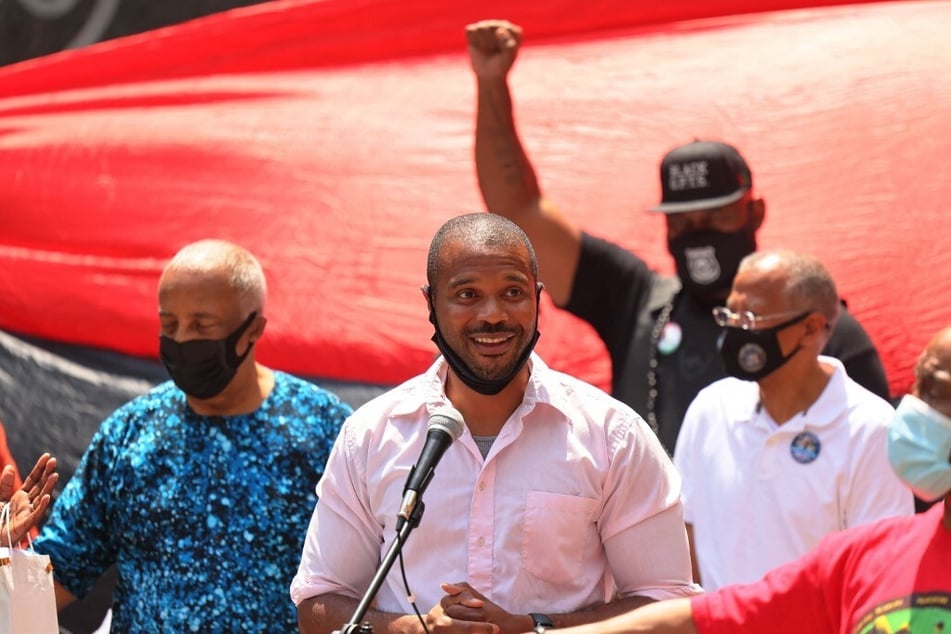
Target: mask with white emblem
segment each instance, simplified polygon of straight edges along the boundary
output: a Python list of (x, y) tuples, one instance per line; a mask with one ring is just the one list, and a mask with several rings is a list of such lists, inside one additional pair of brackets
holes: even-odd
[(757, 381), (769, 375), (783, 365), (797, 353), (801, 346), (797, 345), (789, 354), (783, 356), (778, 337), (780, 331), (801, 321), (812, 313), (806, 311), (774, 327), (755, 330), (729, 326), (725, 327), (718, 339), (717, 346), (726, 371), (730, 376), (749, 381)]
[(704, 299), (716, 299), (724, 297), (728, 294), (742, 259), (755, 250), (755, 243), (752, 235), (746, 228), (736, 232), (700, 231), (692, 231), (668, 241), (668, 248), (675, 260), (677, 273), (685, 290), (696, 297)]

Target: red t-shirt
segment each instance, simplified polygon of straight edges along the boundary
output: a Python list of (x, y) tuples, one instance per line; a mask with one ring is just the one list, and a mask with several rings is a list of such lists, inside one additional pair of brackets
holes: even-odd
[(942, 524), (944, 504), (937, 504), (925, 513), (909, 517), (892, 518), (828, 535), (811, 551), (801, 558), (773, 570), (757, 583), (730, 586), (692, 599), (694, 621), (700, 634), (766, 633), (771, 634), (909, 634), (951, 632), (951, 533)]
[[(19, 470), (11, 452), (8, 447), (5, 431), (0, 421), (0, 469), (9, 464), (13, 465), (16, 471), (15, 476), (14, 490), (19, 489), (22, 485), (22, 479)], [(34, 540), (38, 535), (38, 529), (32, 528), (29, 534)]]
[(17, 468), (15, 483), (15, 489), (19, 489), (22, 485), (22, 482), (20, 474), (14, 459), (7, 445), (6, 433), (1, 422), (0, 424), (0, 469), (2, 469), (5, 465), (10, 464)]

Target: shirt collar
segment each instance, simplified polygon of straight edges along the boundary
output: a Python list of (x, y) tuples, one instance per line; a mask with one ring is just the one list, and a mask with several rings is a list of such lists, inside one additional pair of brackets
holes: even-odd
[[(801, 431), (807, 426), (811, 429), (821, 429), (832, 425), (841, 418), (844, 411), (848, 406), (848, 399), (846, 393), (846, 372), (841, 361), (832, 357), (818, 356), (819, 363), (833, 367), (833, 374), (816, 401), (803, 412), (798, 413), (778, 428), (786, 432)], [(756, 396), (745, 403), (737, 405), (737, 419), (746, 422), (754, 422), (758, 416), (767, 417), (763, 420), (770, 420), (768, 413), (763, 412), (758, 394), (758, 385), (754, 382), (745, 382), (755, 390)]]
[(795, 420), (802, 420), (804, 425), (807, 421), (810, 428), (822, 428), (830, 426), (840, 419), (849, 404), (846, 392), (846, 384), (847, 376), (844, 366), (841, 361), (833, 357), (819, 356), (818, 361), (822, 364), (834, 368), (829, 381), (815, 402), (806, 410), (805, 415), (798, 416)]
[[(394, 389), (405, 391), (405, 397), (399, 399), (391, 411), (394, 416), (405, 416), (414, 415), (424, 408), (431, 414), (440, 407), (451, 404), (445, 392), (445, 385), (448, 372), (448, 364), (441, 354), (426, 371), (403, 385)], [(566, 395), (561, 391), (551, 389), (555, 382), (546, 381), (545, 377), (552, 371), (534, 351), (527, 362), (530, 369), (530, 376), (520, 408), (524, 412), (531, 411), (539, 401), (549, 403), (561, 411), (566, 411)]]

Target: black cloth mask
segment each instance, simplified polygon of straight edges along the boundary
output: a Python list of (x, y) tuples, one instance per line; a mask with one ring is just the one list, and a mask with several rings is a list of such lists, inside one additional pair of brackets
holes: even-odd
[(812, 312), (806, 311), (801, 314), (776, 326), (759, 330), (751, 330), (728, 326), (724, 328), (717, 341), (717, 347), (726, 370), (730, 376), (749, 381), (757, 381), (767, 376), (783, 365), (798, 352), (802, 345), (798, 345), (787, 355), (783, 356), (778, 339), (778, 332), (805, 319)]
[(238, 341), (256, 317), (258, 312), (253, 312), (233, 333), (220, 340), (204, 339), (179, 342), (165, 336), (160, 336), (160, 357), (173, 382), (185, 393), (195, 398), (204, 399), (213, 397), (221, 393), (235, 376), (238, 367), (248, 355), (253, 345), (251, 343), (243, 355), (238, 356), (235, 349)]
[[(495, 379), (485, 379), (478, 376), (469, 368), (459, 355), (454, 352), (442, 336), (437, 322), (430, 292), (427, 292), (429, 307), (429, 320), (434, 326), (434, 333), (431, 339), (444, 357), (450, 367), (465, 385), (477, 392), (484, 395), (494, 395), (499, 393), (512, 381), (528, 360), (540, 336), (537, 326), (537, 316), (536, 314), (535, 332), (530, 342), (520, 356), (510, 373), (503, 377)], [(538, 285), (536, 303), (540, 300), (541, 285)]]
[(692, 231), (668, 241), (668, 248), (675, 260), (677, 273), (685, 291), (698, 298), (709, 300), (722, 299), (728, 295), (742, 259), (755, 251), (755, 239), (751, 231), (745, 228), (739, 231), (730, 233), (715, 231)]

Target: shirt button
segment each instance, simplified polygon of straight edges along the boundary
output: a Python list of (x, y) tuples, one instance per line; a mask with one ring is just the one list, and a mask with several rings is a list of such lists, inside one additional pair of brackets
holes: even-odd
[(484, 545), (485, 541), (484, 537), (479, 537), (475, 544), (479, 547), (485, 546)]
[(480, 482), (478, 487), (480, 491), (482, 491), (484, 490), (486, 486), (485, 482)]

